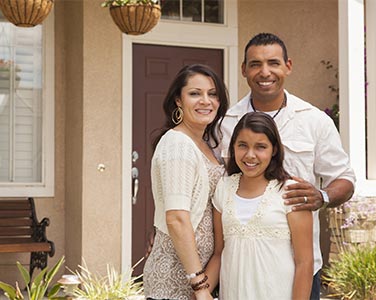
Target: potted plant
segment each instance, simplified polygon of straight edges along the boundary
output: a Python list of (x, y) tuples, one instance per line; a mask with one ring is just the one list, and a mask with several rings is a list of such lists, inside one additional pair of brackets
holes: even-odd
[(80, 300), (95, 300), (100, 299), (123, 300), (141, 300), (145, 299), (143, 295), (143, 288), (141, 279), (142, 275), (134, 277), (132, 275), (134, 268), (143, 260), (141, 259), (138, 263), (123, 274), (118, 273), (113, 266), (107, 265), (107, 274), (103, 276), (98, 274), (93, 274), (88, 268), (85, 261), (83, 261), (83, 266), (79, 266), (80, 271), (71, 271), (76, 277), (80, 283), (80, 286), (76, 286), (73, 290), (73, 298)]
[[(27, 294), (29, 300), (41, 300), (44, 298), (48, 288), (53, 278), (56, 274), (64, 261), (64, 257), (61, 257), (58, 261), (50, 270), (46, 267), (36, 276), (34, 280), (31, 279), (28, 271), (17, 261), (17, 267), (19, 270), (26, 286)], [(6, 297), (11, 300), (21, 300), (25, 299), (19, 287), (17, 281), (15, 287), (8, 284), (0, 281), (0, 287), (4, 292)], [(55, 284), (50, 290), (47, 296), (48, 300), (56, 296), (60, 289), (60, 284)]]
[(156, 0), (107, 0), (102, 3), (102, 7), (109, 7), (110, 13), (113, 20), (118, 27), (121, 31), (127, 34), (134, 35), (140, 35), (148, 32), (155, 27), (159, 20), (161, 16), (161, 9)]
[(42, 23), (44, 19), (48, 16), (53, 6), (53, 0), (14, 0), (10, 1), (0, 1), (0, 8), (3, 14), (7, 19), (10, 22), (17, 26), (22, 27), (32, 27)]

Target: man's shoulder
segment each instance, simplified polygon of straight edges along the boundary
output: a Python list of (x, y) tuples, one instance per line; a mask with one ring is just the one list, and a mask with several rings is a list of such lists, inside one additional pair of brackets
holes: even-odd
[(313, 105), (305, 100), (295, 95), (287, 93), (287, 91), (286, 90), (288, 100), (287, 101), (287, 105), (291, 107), (296, 111), (300, 111), (314, 109), (319, 109)]
[(315, 116), (320, 119), (323, 118), (329, 118), (326, 113), (317, 107), (310, 103), (294, 95), (290, 94), (288, 96), (288, 107), (294, 111), (296, 113), (303, 115), (309, 114), (310, 116), (315, 117)]
[(313, 132), (332, 131), (336, 130), (332, 119), (322, 110), (308, 102), (296, 96), (290, 94), (289, 97), (290, 102), (288, 102), (289, 108), (289, 114), (291, 122), (295, 126), (301, 127), (307, 130), (310, 128)]

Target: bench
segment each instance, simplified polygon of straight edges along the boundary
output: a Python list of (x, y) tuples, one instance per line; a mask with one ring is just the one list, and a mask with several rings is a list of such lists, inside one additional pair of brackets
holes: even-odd
[(47, 265), (47, 254), (51, 257), (54, 255), (55, 250), (53, 242), (48, 240), (46, 236), (46, 228), (50, 222), (48, 218), (43, 218), (42, 222), (38, 222), (35, 210), (34, 199), (32, 198), (25, 198), (21, 199), (14, 199), (0, 200), (0, 253), (23, 253), (30, 252), (30, 260), (29, 273), (31, 278), (35, 268), (44, 269)]

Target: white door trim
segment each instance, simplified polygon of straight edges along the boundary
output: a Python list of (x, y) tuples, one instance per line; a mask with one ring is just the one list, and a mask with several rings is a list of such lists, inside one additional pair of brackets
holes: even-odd
[(133, 43), (155, 44), (162, 45), (205, 48), (223, 49), (224, 53), (224, 79), (228, 88), (231, 104), (235, 103), (238, 98), (238, 34), (237, 1), (225, 1), (225, 14), (226, 25), (178, 22), (174, 21), (161, 20), (157, 26), (150, 32), (141, 36), (130, 36), (123, 34), (123, 59), (122, 70), (123, 74), (122, 91), (122, 251), (122, 272), (126, 272), (131, 265), (132, 233), (131, 169), (132, 165), (131, 157), (132, 149), (132, 78), (133, 56), (132, 49)]

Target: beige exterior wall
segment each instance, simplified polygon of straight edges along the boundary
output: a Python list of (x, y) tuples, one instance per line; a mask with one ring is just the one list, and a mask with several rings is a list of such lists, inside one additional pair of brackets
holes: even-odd
[[(65, 81), (65, 151), (65, 199), (66, 209), (65, 222), (66, 234), (65, 238), (66, 248), (67, 266), (74, 269), (85, 260), (89, 267), (99, 272), (105, 272), (107, 262), (120, 268), (121, 250), (121, 146), (121, 33), (113, 24), (107, 9), (100, 8), (101, 1), (64, 1), (64, 7), (64, 48)], [(105, 171), (100, 173), (96, 167), (100, 164), (105, 164)]]
[[(83, 18), (84, 22), (83, 35), (84, 72), (83, 93), (83, 167), (82, 214), (82, 254), (89, 266), (93, 265), (97, 271), (105, 271), (107, 262), (120, 268), (121, 250), (121, 117), (122, 52), (121, 33), (114, 24), (107, 9), (101, 8), (101, 1), (85, 0)], [(105, 172), (98, 171), (97, 166), (101, 163), (105, 165)]]
[[(308, 101), (322, 109), (329, 107), (335, 102), (335, 94), (331, 93), (328, 86), (332, 84), (339, 86), (333, 72), (327, 70), (319, 61), (324, 60), (330, 60), (336, 68), (338, 64), (338, 7), (337, 0), (240, 0), (238, 4), (239, 24), (239, 64), (244, 60), (244, 48), (248, 41), (256, 34), (260, 32), (270, 32), (276, 34), (285, 42), (289, 55), (293, 63), (293, 71), (286, 83), (287, 90), (292, 93)], [(248, 86), (241, 74), (241, 70), (239, 66), (239, 97), (244, 96), (249, 90)]]

